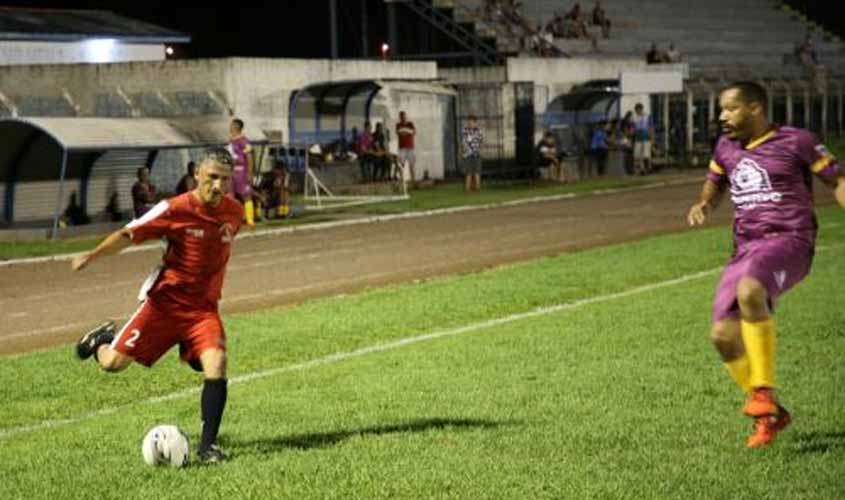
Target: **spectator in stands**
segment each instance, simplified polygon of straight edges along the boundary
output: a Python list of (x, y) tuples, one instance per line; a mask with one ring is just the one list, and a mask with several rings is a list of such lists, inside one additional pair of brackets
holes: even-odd
[(414, 150), (415, 146), (415, 137), (416, 133), (414, 123), (407, 119), (407, 115), (405, 111), (400, 111), (399, 116), (399, 121), (396, 125), (396, 129), (399, 145), (398, 165), (407, 166), (410, 174), (410, 182), (412, 186), (416, 185), (415, 167), (416, 163), (416, 159)]
[(640, 103), (635, 104), (634, 131), (634, 155), (635, 169), (639, 175), (646, 175), (651, 173), (651, 149), (654, 132), (653, 126), (650, 115), (644, 112), (644, 106)]
[(479, 128), (476, 116), (470, 115), (467, 120), (467, 125), (462, 128), (461, 135), (462, 162), (465, 175), (465, 191), (480, 190), (481, 182), (482, 159), (481, 152), (484, 140), (483, 131)]
[(190, 161), (187, 165), (187, 172), (180, 179), (176, 187), (176, 195), (182, 194), (186, 192), (191, 191), (196, 188), (197, 184), (195, 177), (195, 161)]
[(608, 153), (608, 141), (607, 130), (608, 124), (604, 122), (601, 122), (596, 125), (591, 139), (590, 148), (590, 154), (595, 162), (597, 175), (601, 176), (605, 175)]
[(611, 22), (608, 18), (605, 11), (601, 6), (601, 2), (597, 0), (592, 13), (592, 24), (595, 25), (600, 26), (602, 31), (602, 36), (606, 39), (608, 39), (610, 34)]
[(646, 53), (646, 60), (647, 64), (657, 64), (663, 62), (663, 57), (662, 53), (658, 49), (656, 43), (652, 43), (650, 50)]
[(374, 138), (372, 132), (372, 127), (370, 121), (365, 121), (363, 132), (359, 138), (357, 146), (359, 165), (362, 182), (367, 182), (371, 180), (373, 175), (375, 158), (373, 154), (374, 144)]
[(138, 181), (132, 186), (132, 192), (134, 215), (136, 219), (140, 217), (155, 205), (156, 191), (155, 187), (150, 181), (150, 173), (148, 167), (139, 167), (136, 173)]
[(808, 75), (814, 84), (818, 84), (817, 78), (821, 67), (814, 45), (813, 39), (811, 34), (807, 33), (803, 42), (799, 45), (798, 52), (798, 59), (807, 71)]
[(566, 178), (562, 171), (560, 160), (557, 148), (557, 144), (554, 135), (549, 131), (547, 131), (537, 146), (537, 163), (539, 167), (548, 169), (549, 173), (548, 178), (555, 180), (562, 180), (565, 184)]
[(670, 63), (677, 63), (681, 61), (681, 55), (679, 50), (675, 47), (674, 43), (670, 43), (669, 48), (664, 54), (664, 58), (665, 62)]

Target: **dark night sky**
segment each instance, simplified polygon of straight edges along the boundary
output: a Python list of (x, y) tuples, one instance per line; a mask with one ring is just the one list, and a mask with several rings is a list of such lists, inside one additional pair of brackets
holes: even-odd
[[(328, 0), (287, 0), (248, 2), (248, 7), (205, 8), (194, 6), (172, 6), (177, 2), (150, 0), (135, 2), (55, 0), (33, 1), (0, 0), (0, 5), (76, 9), (97, 8), (111, 11), (187, 33), (192, 36), (192, 44), (176, 48), (176, 57), (223, 57), (227, 56), (324, 58), (330, 56), (329, 13)], [(363, 53), (362, 42), (360, 8), (362, 1), (367, 3), (368, 24), (367, 55), (375, 58), (379, 46), (387, 37), (386, 7), (382, 0), (338, 0), (339, 57), (361, 57)], [(419, 53), (420, 47), (428, 45), (439, 51), (459, 50), (450, 42), (401, 7), (398, 11), (400, 27), (399, 43), (403, 53)], [(845, 38), (845, 18), (834, 14), (840, 1), (826, 0), (786, 0), (789, 4), (809, 12), (812, 17), (832, 22), (826, 26)], [(561, 6), (564, 7), (575, 1), (561, 0)], [(231, 6), (241, 2), (225, 2)], [(589, 0), (581, 4), (590, 5)]]

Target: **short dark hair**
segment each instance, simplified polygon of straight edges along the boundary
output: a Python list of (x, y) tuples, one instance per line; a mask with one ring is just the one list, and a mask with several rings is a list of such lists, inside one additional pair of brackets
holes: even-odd
[(768, 102), (768, 98), (767, 93), (764, 87), (758, 83), (750, 81), (737, 81), (739, 82), (734, 82), (725, 87), (722, 91), (733, 89), (736, 89), (741, 100), (746, 104), (750, 104), (756, 102), (765, 107)]
[(644, 107), (642, 103), (637, 103), (634, 108), (635, 110), (639, 109), (643, 109)]
[(232, 121), (232, 123), (233, 123), (237, 126), (238, 130), (243, 130), (244, 126), (244, 121), (238, 118), (234, 118)]
[(197, 164), (201, 165), (207, 161), (213, 161), (233, 169), (234, 165), (234, 159), (228, 149), (217, 146), (205, 149), (199, 157)]
[(470, 121), (477, 121), (477, 116), (473, 114), (471, 114), (467, 116), (467, 120)]

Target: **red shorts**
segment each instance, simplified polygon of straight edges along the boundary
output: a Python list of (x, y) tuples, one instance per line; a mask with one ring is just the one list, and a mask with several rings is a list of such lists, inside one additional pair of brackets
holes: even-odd
[(120, 353), (132, 357), (137, 363), (150, 367), (173, 346), (180, 343), (185, 346), (181, 357), (185, 362), (197, 359), (206, 349), (218, 349), (225, 350), (225, 335), (221, 319), (217, 311), (209, 311), (170, 306), (164, 307), (147, 298), (120, 331), (110, 346)]

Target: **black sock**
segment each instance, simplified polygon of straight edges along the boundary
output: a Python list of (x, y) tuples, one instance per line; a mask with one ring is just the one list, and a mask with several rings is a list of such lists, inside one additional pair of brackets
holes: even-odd
[(202, 428), (202, 434), (200, 450), (205, 450), (216, 441), (221, 421), (227, 398), (227, 379), (205, 379), (201, 398)]

